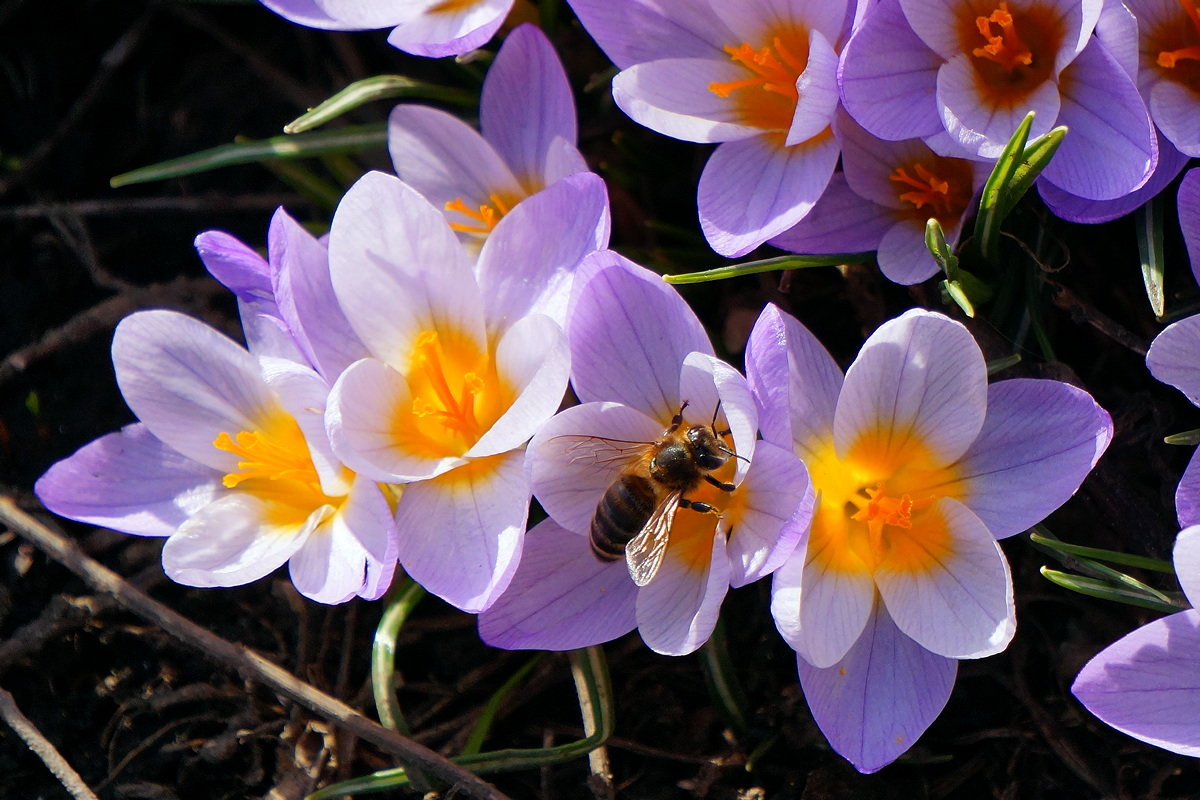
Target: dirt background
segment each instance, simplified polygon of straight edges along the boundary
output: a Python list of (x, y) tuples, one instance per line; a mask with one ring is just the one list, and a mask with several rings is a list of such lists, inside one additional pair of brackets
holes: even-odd
[[(330, 215), (269, 168), (253, 165), (118, 190), (108, 188), (114, 174), (230, 141), (276, 135), (285, 122), (353, 80), (388, 71), (476, 89), (483, 66), (417, 60), (386, 46), (383, 33), (331, 34), (295, 27), (251, 3), (0, 0), (0, 359), (0, 488), (29, 510), (39, 509), (30, 487), (48, 465), (132, 419), (115, 386), (108, 353), (112, 328), (122, 315), (141, 307), (177, 307), (237, 336), (233, 302), (206, 275), (190, 244), (199, 231), (220, 228), (262, 246), (270, 213), (281, 203), (304, 221), (321, 224)], [(947, 709), (907, 756), (873, 776), (861, 776), (828, 749), (811, 721), (796, 682), (794, 657), (772, 629), (765, 582), (732, 592), (725, 609), (735, 673), (745, 690), (753, 731), (739, 741), (730, 735), (707, 693), (701, 657), (656, 657), (633, 635), (606, 646), (617, 699), (617, 737), (608, 745), (619, 798), (793, 799), (860, 798), (1187, 798), (1200, 796), (1197, 762), (1142, 745), (1099, 725), (1067, 692), (1075, 672), (1093, 653), (1154, 614), (1068, 594), (1037, 575), (1047, 557), (1016, 536), (1005, 543), (1016, 583), (1020, 625), (1012, 646), (1001, 656), (964, 664)], [(103, 799), (299, 797), (316, 786), (391, 766), (386, 757), (107, 601), (11, 532), (0, 530), (0, 684)], [(1143, 297), (1132, 220), (1089, 228), (1059, 224), (1032, 197), (1009, 226), (1023, 243), (1037, 243), (1038, 269), (1011, 243), (1012, 268), (1030, 287), (1058, 359), (1047, 363), (1018, 336), (1014, 318), (970, 322), (990, 358), (1021, 350), (1027, 359), (1004, 374), (1061, 377), (1087, 387), (1115, 418), (1115, 441), (1079, 494), (1047, 520), (1055, 534), (1070, 541), (1168, 558), (1176, 527), (1171, 496), (1190, 449), (1162, 445), (1162, 435), (1200, 426), (1200, 411), (1148, 375), (1140, 351), (1160, 329)], [(367, 658), (380, 604), (358, 602), (329, 608), (301, 600), (281, 576), (238, 589), (201, 591), (178, 587), (161, 577), (159, 543), (58, 521), (86, 551), (169, 606), (231, 641), (251, 646), (301, 678), (371, 714)], [(705, 149), (665, 139), (629, 123), (606, 96), (606, 61), (561, 5), (554, 34), (580, 101), (582, 150), (611, 186), (615, 246), (646, 264), (677, 272), (719, 265), (699, 235), (692, 197)], [(945, 310), (934, 284), (907, 289), (884, 282), (872, 266), (757, 276), (684, 290), (734, 364), (753, 318), (768, 299), (794, 312), (845, 365), (874, 326), (914, 304)], [(453, 755), (488, 698), (530, 655), (492, 650), (478, 642), (472, 618), (429, 598), (400, 637), (400, 698), (420, 741)], [(567, 662), (552, 654), (504, 707), (485, 749), (561, 743), (582, 735)], [(66, 798), (66, 791), (8, 729), (0, 725), (0, 798)], [(585, 798), (586, 761), (493, 778), (513, 798)], [(1180, 251), (1171, 187), (1166, 194), (1169, 312), (1196, 311), (1197, 291)], [(348, 120), (381, 121), (390, 106), (378, 102)], [(385, 152), (359, 156), (359, 166), (388, 167)]]

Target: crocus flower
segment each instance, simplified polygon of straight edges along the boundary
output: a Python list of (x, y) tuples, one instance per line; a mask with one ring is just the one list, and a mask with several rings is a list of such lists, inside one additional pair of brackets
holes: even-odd
[(835, 750), (862, 772), (877, 771), (909, 748), (939, 713), (952, 690), (958, 659), (983, 657), (1003, 650), (1013, 635), (1015, 622), (1010, 572), (996, 540), (1025, 530), (1070, 498), (1108, 443), (1112, 432), (1110, 416), (1083, 390), (1056, 381), (1014, 379), (988, 386), (984, 358), (966, 328), (942, 315), (916, 309), (888, 322), (871, 335), (845, 374), (802, 324), (769, 306), (752, 332), (747, 351), (747, 375), (759, 405), (763, 441), (793, 447), (806, 464), (819, 499), (809, 537), (774, 575), (772, 612), (780, 632), (798, 654), (799, 678), (815, 720)]
[(331, 30), (361, 30), (393, 27), (387, 40), (394, 46), (413, 55), (435, 57), (458, 55), (475, 49), (486, 43), (500, 27), (513, 5), (513, 0), (356, 0), (259, 0), (268, 8), (293, 22), (310, 27)]
[(523, 444), (557, 410), (568, 382), (569, 356), (561, 329), (572, 272), (578, 262), (608, 239), (607, 206), (599, 177), (585, 173), (564, 179), (505, 216), (485, 242), (474, 265), (440, 211), (396, 177), (371, 172), (350, 188), (334, 215), (329, 244), (331, 280), (341, 308), (370, 355), (345, 369), (331, 391), (325, 419), (337, 454), (353, 469), (383, 483), (404, 485), (396, 508), (400, 564), (421, 585), (462, 609), (476, 612), (490, 605), (512, 576), (521, 548), (531, 492), (523, 468)]
[[(1183, 755), (1200, 757), (1200, 685), (1197, 680), (1197, 667), (1200, 663), (1200, 612), (1193, 608), (1161, 618), (1135, 630), (1104, 649), (1085, 665), (1072, 685), (1072, 692), (1090, 711), (1111, 727), (1143, 741)], [(1173, 557), (1176, 573), (1184, 593), (1193, 607), (1200, 603), (1200, 526), (1190, 526), (1181, 531), (1174, 546)]]
[(1200, 126), (1196, 122), (1200, 114), (1200, 13), (1194, 0), (1124, 0), (1124, 4), (1136, 19), (1138, 62), (1138, 84), (1147, 103), (1152, 118), (1168, 140), (1186, 156), (1200, 157)]
[(795, 224), (809, 212), (828, 184), (838, 158), (838, 147), (829, 129), (837, 103), (836, 64), (847, 16), (846, 0), (734, 0), (712, 3), (696, 0), (571, 0), (571, 5), (590, 34), (622, 71), (613, 81), (613, 99), (632, 119), (660, 133), (687, 141), (720, 144), (706, 164), (699, 183), (698, 204), (701, 227), (712, 248), (726, 256), (742, 255)]
[[(685, 654), (698, 648), (711, 634), (725, 593), (771, 572), (787, 557), (808, 525), (813, 500), (803, 465), (787, 450), (755, 439), (757, 416), (744, 377), (715, 357), (703, 328), (679, 295), (656, 276), (608, 251), (589, 256), (577, 276), (567, 327), (572, 359), (572, 384), (582, 404), (558, 413), (532, 439), (525, 459), (536, 497), (550, 517), (529, 532), (520, 566), (506, 593), (478, 619), (483, 640), (501, 648), (571, 649), (607, 641), (637, 628), (648, 646), (663, 654)], [(589, 530), (602, 498), (624, 469), (637, 468), (650, 443), (662, 436), (680, 413), (683, 427), (699, 425), (732, 432), (721, 439), (733, 454), (713, 475), (725, 488), (703, 481), (682, 497), (710, 505), (710, 511), (680, 506), (669, 516), (669, 536), (661, 564), (649, 579), (634, 581), (625, 557), (600, 561), (589, 546)]]
[(1132, 78), (1093, 34), (1102, 10), (1103, 0), (1017, 0), (981, 3), (968, 0), (881, 0), (865, 17), (843, 51), (839, 78), (844, 106), (863, 127), (878, 137), (894, 140), (931, 137), (944, 133), (967, 156), (989, 160), (997, 157), (1028, 110), (1037, 112), (1030, 135), (1036, 138), (1056, 125), (1067, 125), (1071, 130), (1041, 178), (1073, 195), (1094, 201), (1118, 198), (1143, 186), (1153, 171), (1157, 160), (1156, 141), (1149, 115)]
[(393, 109), (389, 121), (389, 147), (396, 174), (437, 206), (444, 208), (451, 225), (462, 237), (478, 246), (504, 215), (520, 201), (571, 174), (587, 170), (587, 164), (577, 149), (575, 108), (568, 80), (555, 52), (543, 33), (533, 25), (522, 25), (509, 35), (489, 70), (481, 93), (480, 124), (482, 135), (455, 116), (431, 107), (402, 104)]
[[(1147, 364), (1151, 372), (1157, 379), (1178, 389), (1194, 404), (1200, 406), (1200, 367), (1195, 356), (1200, 350), (1200, 315), (1195, 315), (1169, 325), (1153, 341), (1147, 355)], [(1186, 468), (1178, 486), (1175, 497), (1178, 519), (1182, 527), (1200, 525), (1200, 451), (1196, 452)], [(1200, 179), (1193, 173), (1187, 176), (1193, 180), (1192, 187), (1200, 191)], [(1200, 196), (1193, 201), (1200, 205)], [(1200, 214), (1193, 218), (1200, 222)]]
[(962, 220), (987, 176), (985, 165), (965, 159), (940, 156), (919, 139), (891, 142), (871, 136), (843, 111), (838, 114), (834, 130), (841, 147), (843, 172), (835, 175), (822, 198), (808, 216), (791, 229), (771, 240), (772, 245), (797, 253), (829, 253), (876, 250), (878, 263), (883, 274), (895, 283), (910, 284), (921, 282), (939, 271), (925, 244), (925, 229), (928, 218), (937, 218), (949, 243), (954, 246), (960, 234)]

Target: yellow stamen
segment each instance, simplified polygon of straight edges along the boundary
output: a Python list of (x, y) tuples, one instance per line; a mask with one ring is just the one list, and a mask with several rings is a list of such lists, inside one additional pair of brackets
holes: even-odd
[(306, 446), (298, 449), (295, 441), (275, 442), (260, 432), (242, 431), (232, 437), (226, 432), (221, 432), (213, 442), (214, 448), (239, 455), (238, 472), (227, 473), (221, 481), (228, 488), (234, 488), (248, 480), (290, 481), (303, 484), (319, 492), (320, 483)]
[(499, 222), (511, 209), (511, 204), (497, 193), (491, 193), (488, 198), (490, 203), (479, 206), (477, 211), (470, 209), (460, 197), (447, 202), (444, 206), (445, 210), (458, 213), (473, 221), (472, 223), (451, 223), (450, 227), (455, 231), (472, 234), (486, 235), (492, 231)]
[(757, 76), (738, 81), (710, 83), (709, 90), (720, 97), (725, 98), (735, 91), (756, 86), (765, 91), (781, 95), (794, 101), (799, 99), (795, 84), (798, 75), (804, 71), (805, 61), (794, 56), (778, 36), (772, 39), (773, 52), (771, 47), (764, 47), (756, 51), (747, 42), (735, 47), (727, 46), (723, 48), (735, 62), (739, 63)]
[[(974, 48), (972, 52), (974, 56), (992, 61), (1010, 70), (1018, 66), (1028, 66), (1032, 64), (1033, 57), (1031, 51), (1022, 41), (1017, 32), (1013, 16), (1009, 11), (1006, 2), (1000, 2), (989, 16), (980, 16), (975, 19), (976, 27), (987, 43), (982, 47)], [(992, 29), (993, 23), (999, 27), (998, 36)]]
[(746, 42), (735, 45), (728, 45), (723, 48), (734, 63), (746, 70), (747, 77), (730, 81), (709, 83), (708, 90), (722, 98), (731, 98), (741, 123), (766, 130), (786, 131), (790, 127), (799, 97), (796, 87), (797, 80), (806, 68), (809, 44), (807, 31), (800, 27), (780, 27), (763, 37), (765, 45), (757, 48)]
[(950, 182), (942, 179), (919, 162), (911, 165), (917, 177), (912, 177), (903, 166), (897, 167), (889, 177), (889, 180), (912, 187), (916, 191), (907, 191), (897, 195), (900, 200), (911, 203), (917, 209), (930, 206), (935, 217), (944, 218), (948, 210)]
[[(1200, 61), (1200, 45), (1193, 45), (1171, 50), (1164, 50), (1159, 53), (1156, 60), (1158, 65), (1167, 68), (1175, 68), (1180, 61)], [(1200, 37), (1200, 13), (1197, 9), (1194, 0), (1177, 0), (1192, 24), (1198, 37)]]
[(427, 330), (419, 334), (415, 342), (413, 368), (425, 378), (436, 402), (424, 397), (415, 397), (412, 402), (412, 413), (419, 418), (437, 416), (445, 427), (454, 431), (473, 441), (483, 432), (475, 414), (475, 395), (484, 390), (484, 382), (474, 371), (461, 374), (462, 386), (457, 397), (450, 386), (444, 368), (441, 349), (436, 331)]

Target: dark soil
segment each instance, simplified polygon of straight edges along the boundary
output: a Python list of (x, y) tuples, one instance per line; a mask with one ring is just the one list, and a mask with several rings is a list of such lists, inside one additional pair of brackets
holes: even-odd
[[(294, 27), (253, 3), (0, 0), (0, 358), (0, 487), (30, 511), (39, 509), (30, 487), (48, 465), (132, 419), (115, 386), (108, 354), (112, 326), (135, 307), (184, 309), (237, 336), (233, 302), (205, 273), (190, 244), (198, 232), (218, 227), (262, 246), (270, 213), (281, 203), (306, 222), (323, 223), (330, 215), (271, 170), (255, 164), (115, 191), (107, 183), (117, 173), (234, 140), (276, 135), (284, 123), (353, 80), (387, 71), (475, 87), (483, 67), (419, 61), (386, 46), (383, 33), (331, 34)], [(765, 800), (856, 798), (1188, 798), (1200, 796), (1197, 762), (1143, 745), (1102, 726), (1068, 694), (1077, 669), (1098, 650), (1154, 614), (1069, 594), (1038, 576), (1047, 557), (1016, 536), (1004, 545), (1013, 567), (1021, 623), (1014, 643), (1002, 656), (963, 664), (949, 707), (908, 755), (875, 775), (861, 776), (829, 750), (810, 719), (797, 684), (794, 657), (770, 624), (765, 583), (734, 591), (725, 608), (733, 665), (745, 691), (753, 730), (740, 740), (729, 734), (706, 689), (702, 659), (656, 657), (633, 635), (606, 646), (617, 699), (617, 735), (609, 745), (618, 797)], [(0, 684), (102, 799), (299, 798), (315, 787), (393, 765), (388, 758), (114, 605), (10, 532), (0, 532)], [(1032, 196), (1010, 227), (1028, 243), (1039, 239), (1048, 271), (1034, 274), (1068, 290), (1055, 303), (1052, 286), (1034, 281), (1057, 360), (1046, 362), (1031, 340), (1014, 342), (1010, 320), (970, 322), (990, 359), (1023, 348), (1027, 359), (1006, 374), (1065, 378), (1086, 387), (1115, 417), (1115, 441), (1081, 491), (1046, 523), (1061, 539), (1166, 558), (1177, 529), (1171, 496), (1190, 449), (1164, 446), (1162, 435), (1200, 426), (1200, 414), (1177, 391), (1154, 382), (1131, 343), (1146, 345), (1159, 329), (1143, 294), (1131, 219), (1087, 229), (1055, 222)], [(250, 646), (315, 686), (372, 715), (367, 657), (380, 604), (317, 605), (299, 598), (283, 575), (233, 590), (192, 590), (165, 581), (157, 564), (161, 543), (59, 522), (90, 554), (179, 612), (225, 638)], [(582, 149), (611, 185), (615, 245), (642, 262), (676, 273), (719, 264), (699, 236), (692, 203), (703, 151), (633, 126), (592, 83), (608, 64), (562, 6), (555, 36), (580, 99)], [(778, 302), (810, 326), (844, 364), (875, 325), (915, 304), (946, 310), (934, 283), (910, 290), (885, 282), (872, 267), (760, 276), (683, 290), (735, 364), (751, 320), (765, 301)], [(530, 655), (492, 650), (478, 642), (472, 617), (427, 598), (401, 634), (401, 701), (421, 742), (456, 754), (486, 700)], [(485, 749), (564, 743), (583, 734), (566, 658), (552, 654), (504, 706)], [(63, 798), (68, 794), (20, 740), (0, 725), (0, 798)], [(586, 761), (493, 777), (512, 798), (585, 798)], [(1168, 309), (1183, 311), (1198, 300), (1174, 227), (1173, 188), (1164, 195), (1168, 234)], [(351, 121), (381, 121), (388, 105), (362, 108)], [(361, 156), (359, 166), (388, 167), (385, 152)]]

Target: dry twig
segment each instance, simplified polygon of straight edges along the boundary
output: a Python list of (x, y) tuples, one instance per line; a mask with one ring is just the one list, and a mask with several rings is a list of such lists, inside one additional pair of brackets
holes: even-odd
[(0, 716), (26, 744), (33, 753), (37, 755), (68, 792), (77, 800), (100, 800), (54, 747), (19, 709), (10, 693), (0, 687)]

